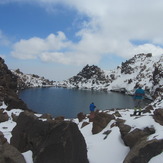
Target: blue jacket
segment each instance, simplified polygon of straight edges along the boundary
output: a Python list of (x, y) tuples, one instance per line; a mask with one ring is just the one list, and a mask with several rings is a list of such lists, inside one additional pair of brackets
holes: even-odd
[(89, 107), (90, 109), (90, 111), (94, 111), (96, 107), (94, 104), (95, 103), (91, 103)]
[(135, 99), (143, 99), (145, 94), (144, 90), (140, 88), (139, 88), (135, 91), (134, 98)]

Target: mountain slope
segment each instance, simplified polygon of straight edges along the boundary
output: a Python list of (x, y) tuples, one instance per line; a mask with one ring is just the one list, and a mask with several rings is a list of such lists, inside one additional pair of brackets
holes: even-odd
[(117, 91), (123, 89), (128, 93), (133, 93), (135, 88), (137, 88), (140, 83), (146, 91), (146, 93), (148, 93), (152, 95), (154, 95), (155, 90), (158, 88), (162, 88), (163, 84), (163, 54), (159, 57), (153, 57), (151, 53), (147, 54), (140, 54), (136, 55), (132, 58), (123, 63), (115, 69), (114, 70), (106, 71), (101, 70), (99, 67), (92, 65), (94, 66), (88, 66), (84, 67), (82, 71), (80, 72), (75, 76), (63, 82), (68, 87), (74, 87), (83, 89), (106, 90), (113, 90)]
[(53, 81), (51, 81), (49, 80), (34, 74), (26, 74), (22, 73), (19, 69), (15, 70), (11, 70), (13, 74), (17, 76), (18, 79), (17, 80), (18, 88), (21, 89), (32, 87), (40, 87), (53, 86), (55, 82)]

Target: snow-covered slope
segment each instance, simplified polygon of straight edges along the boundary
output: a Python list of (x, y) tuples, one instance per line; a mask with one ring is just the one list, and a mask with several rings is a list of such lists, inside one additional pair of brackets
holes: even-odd
[(22, 73), (19, 69), (15, 70), (11, 70), (13, 74), (15, 74), (18, 78), (18, 88), (21, 89), (32, 87), (41, 87), (52, 86), (56, 83), (53, 81), (51, 81), (49, 80), (34, 74), (26, 74)]
[[(92, 130), (93, 122), (89, 122), (89, 119), (87, 118), (80, 122), (76, 119), (70, 120), (78, 124), (78, 126), (85, 139), (87, 146), (89, 163), (123, 163), (123, 162), (127, 155), (130, 151), (130, 148), (124, 144), (123, 139), (122, 141), (120, 130), (118, 126), (112, 124), (114, 124), (116, 120), (116, 119), (120, 119), (125, 120), (125, 124), (130, 126), (132, 127), (132, 131), (135, 129), (139, 129), (141, 130), (148, 127), (150, 128), (152, 127), (155, 131), (156, 132), (150, 135), (149, 134), (147, 141), (154, 140), (162, 140), (163, 138), (163, 127), (159, 123), (155, 122), (152, 116), (154, 111), (159, 108), (163, 108), (163, 101), (161, 101), (159, 97), (151, 104), (154, 108), (155, 109), (150, 112), (152, 113), (145, 113), (141, 116), (135, 117), (129, 115), (133, 113), (133, 110), (128, 109), (118, 110), (121, 116), (122, 117), (116, 117), (115, 120), (110, 121), (106, 127), (100, 132), (97, 134), (92, 134)], [(4, 105), (0, 106), (0, 110), (3, 109), (9, 116), (10, 117), (8, 121), (0, 123), (0, 131), (2, 131), (5, 137), (10, 143), (10, 139), (12, 135), (11, 133), (16, 124), (17, 123), (13, 121), (12, 113), (18, 116), (23, 110), (17, 109), (13, 109), (10, 111), (6, 110), (7, 106), (3, 103), (3, 104)], [(163, 162), (163, 153), (160, 153), (160, 154), (152, 158), (148, 163), (159, 163)], [(23, 153), (23, 155), (27, 163), (33, 163), (32, 155), (32, 151), (27, 151)], [(108, 110), (104, 113), (111, 114), (115, 113), (115, 111), (110, 111)], [(81, 127), (84, 122), (88, 123), (85, 127)], [(110, 134), (107, 135), (103, 134), (107, 131), (110, 131)], [(35, 114), (40, 117), (42, 115), (40, 114)], [(41, 120), (45, 121), (45, 118)]]
[(141, 84), (146, 91), (146, 93), (153, 95), (157, 87), (158, 88), (162, 88), (163, 84), (163, 55), (162, 55), (158, 57), (153, 57), (150, 53), (148, 54), (140, 54), (136, 55), (132, 58), (123, 63), (115, 69), (114, 70), (104, 71), (99, 68), (96, 66), (88, 66), (84, 67), (82, 71), (80, 72), (75, 76), (67, 80), (62, 83), (64, 86), (70, 87), (74, 87), (84, 89), (105, 90), (112, 90), (119, 91), (123, 90), (125, 92), (133, 94), (135, 88), (140, 84)]
[[(91, 133), (93, 123), (92, 122), (90, 123), (86, 126), (82, 128), (81, 127), (83, 123), (84, 122), (88, 122), (88, 119), (86, 119), (79, 123), (77, 119), (76, 122), (85, 138), (87, 145), (88, 151), (88, 155), (90, 162), (91, 163), (124, 163), (123, 161), (129, 152), (130, 148), (126, 146), (121, 138), (121, 134), (119, 128), (116, 126), (112, 127), (116, 120), (112, 120), (100, 133), (93, 135), (92, 136), (92, 131)], [(162, 102), (158, 104), (152, 112), (152, 113), (146, 113), (141, 117), (133, 117), (129, 114), (133, 114), (133, 110), (128, 109), (120, 110), (118, 111), (121, 115), (120, 119), (121, 119), (125, 120), (125, 124), (130, 126), (132, 127), (132, 131), (135, 129), (143, 129), (147, 127), (152, 127), (154, 128), (156, 132), (148, 137), (148, 140), (156, 139), (158, 140), (163, 139), (163, 126), (155, 122), (151, 115), (153, 115), (154, 110), (158, 108), (163, 108), (163, 100)], [(157, 156), (152, 158), (149, 162), (150, 163), (159, 163), (163, 162), (163, 153), (161, 153), (161, 154)], [(104, 134), (107, 130), (111, 131), (105, 140), (104, 138), (106, 135)], [(114, 111), (105, 111), (109, 114), (115, 113), (114, 112)]]

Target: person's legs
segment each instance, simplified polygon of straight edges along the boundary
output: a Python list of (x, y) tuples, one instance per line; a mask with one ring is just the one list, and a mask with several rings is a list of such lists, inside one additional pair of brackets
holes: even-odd
[(136, 115), (137, 110), (139, 107), (139, 100), (137, 99), (135, 99), (134, 104), (135, 102), (134, 111), (134, 115)]
[(140, 99), (139, 102), (138, 107), (139, 105), (139, 115), (141, 115), (142, 109), (142, 99)]

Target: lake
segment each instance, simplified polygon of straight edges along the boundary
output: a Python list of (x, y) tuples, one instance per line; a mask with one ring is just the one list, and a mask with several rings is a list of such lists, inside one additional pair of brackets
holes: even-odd
[(93, 101), (96, 106), (96, 109), (104, 110), (108, 109), (117, 108), (131, 108), (131, 110), (134, 106), (134, 101), (132, 96), (130, 96), (114, 92), (95, 91), (87, 90), (70, 89), (64, 88), (49, 87), (47, 88), (33, 88), (22, 90), (19, 95), (20, 98), (27, 104), (29, 108), (38, 113), (48, 113), (54, 116), (54, 117), (59, 116), (65, 116), (65, 118), (72, 118), (77, 117), (78, 112), (82, 112), (86, 114), (89, 113), (89, 106)]

